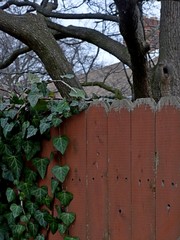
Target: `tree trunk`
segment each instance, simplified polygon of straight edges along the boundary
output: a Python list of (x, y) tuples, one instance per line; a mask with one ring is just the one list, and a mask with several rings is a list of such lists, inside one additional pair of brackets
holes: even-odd
[(133, 79), (134, 93), (134, 99), (149, 97), (150, 95), (150, 91), (148, 77), (147, 53), (149, 49), (149, 45), (146, 43), (145, 38), (142, 22), (140, 10), (137, 4), (137, 0), (127, 0), (129, 1), (121, 0), (114, 0), (118, 8), (120, 17), (120, 30), (123, 37), (126, 43), (131, 59)]
[[(44, 16), (40, 15), (30, 14), (26, 14), (22, 16), (12, 15), (0, 10), (0, 30), (1, 30), (9, 34), (18, 39), (24, 43), (32, 49), (39, 57), (42, 61), (48, 73), (53, 80), (61, 95), (69, 99), (69, 93), (71, 89), (70, 87), (82, 88), (80, 84), (75, 76), (71, 66), (64, 55), (62, 50), (51, 33), (47, 26), (45, 21)], [(74, 78), (61, 77), (67, 74), (74, 74)], [(55, 81), (57, 80), (63, 80), (61, 81)]]
[[(155, 98), (158, 98), (162, 96), (174, 95), (175, 96), (180, 96), (180, 2), (171, 0), (167, 1), (161, 1), (161, 13), (160, 26), (159, 53), (159, 57), (157, 65), (155, 70), (154, 81), (154, 88), (153, 90)], [(158, 93), (160, 89), (160, 95)]]

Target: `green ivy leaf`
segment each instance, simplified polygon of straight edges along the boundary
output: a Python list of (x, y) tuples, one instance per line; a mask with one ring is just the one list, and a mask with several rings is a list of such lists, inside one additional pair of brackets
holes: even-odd
[(48, 166), (50, 161), (49, 160), (48, 158), (34, 158), (32, 161), (34, 166), (36, 167), (38, 172), (40, 175), (43, 180), (44, 178), (46, 173), (47, 167)]
[(17, 134), (12, 136), (11, 139), (11, 145), (14, 151), (15, 149), (16, 151), (16, 152), (20, 153), (22, 151), (22, 147), (23, 141), (21, 132), (20, 132)]
[(28, 95), (27, 99), (31, 106), (31, 107), (35, 107), (39, 99), (43, 97), (43, 95), (39, 90), (36, 84), (34, 84), (31, 86), (31, 90)]
[(44, 97), (48, 97), (49, 96), (49, 92), (50, 92), (48, 88), (47, 87), (47, 83), (43, 81), (42, 82), (38, 82), (37, 85), (38, 88), (43, 95)]
[(4, 144), (4, 142), (0, 141), (0, 154), (3, 154), (3, 157), (5, 155), (9, 156), (7, 155), (12, 155), (13, 154), (12, 151), (11, 146), (7, 144)]
[(66, 136), (62, 136), (58, 137), (55, 137), (53, 140), (53, 144), (56, 149), (62, 153), (60, 154), (64, 154), (68, 145), (69, 140), (68, 139)]
[(58, 127), (62, 122), (62, 119), (60, 118), (53, 118), (52, 121), (52, 123), (54, 127)]
[(31, 215), (29, 214), (25, 215), (23, 215), (20, 217), (20, 221), (23, 223), (28, 223), (31, 217)]
[(67, 226), (66, 226), (63, 224), (58, 224), (58, 230), (60, 234), (64, 234), (66, 231), (67, 230)]
[(15, 224), (15, 219), (12, 212), (8, 212), (10, 213), (5, 214), (5, 217), (10, 228), (14, 228), (13, 227)]
[(50, 114), (46, 117), (47, 122), (48, 121), (51, 122), (54, 116), (55, 118), (56, 114), (57, 113), (52, 113)]
[(54, 221), (54, 217), (49, 213), (47, 211), (44, 215), (44, 218), (47, 223), (52, 223)]
[(42, 134), (46, 132), (46, 131), (50, 129), (51, 125), (51, 123), (50, 122), (46, 122), (43, 120), (41, 120), (40, 123), (39, 127), (40, 129), (40, 133)]
[(76, 213), (68, 212), (64, 212), (60, 214), (60, 218), (62, 221), (66, 226), (70, 226), (74, 221), (76, 217), (75, 214)]
[(5, 109), (8, 105), (8, 103), (0, 103), (0, 111), (4, 111)]
[(60, 167), (62, 166), (55, 166), (52, 168), (52, 172), (57, 179), (62, 183), (64, 182), (67, 175), (69, 171), (69, 166), (67, 165), (63, 165), (65, 166)]
[(43, 199), (43, 204), (46, 205), (49, 209), (51, 205), (53, 199), (48, 195)]
[(58, 224), (55, 219), (53, 220), (55, 221), (51, 222), (49, 226), (52, 233), (53, 234), (55, 234), (58, 228)]
[(70, 104), (71, 107), (75, 107), (79, 106), (79, 101), (75, 100), (73, 100)]
[(30, 140), (26, 140), (28, 141), (25, 141), (22, 147), (26, 155), (27, 160), (29, 160), (36, 155), (36, 152), (37, 154), (40, 150), (40, 143), (38, 142), (34, 142)]
[(11, 203), (10, 209), (12, 212), (14, 218), (18, 217), (23, 211), (22, 207), (14, 203), (12, 205)]
[(43, 99), (39, 99), (37, 103), (33, 109), (34, 110), (39, 113), (43, 112), (47, 112), (48, 111), (47, 104), (48, 106), (48, 101), (47, 101)]
[(29, 200), (28, 199), (25, 203), (25, 206), (28, 211), (30, 214), (34, 214), (38, 208), (38, 207), (37, 203), (32, 202)]
[(3, 129), (3, 133), (5, 137), (6, 137), (9, 132), (11, 132), (11, 131), (13, 128), (15, 124), (16, 123), (10, 122), (12, 123), (6, 123), (6, 124)]
[(6, 193), (6, 195), (8, 202), (12, 202), (14, 199), (15, 201), (16, 195), (13, 189), (11, 188), (7, 188)]
[(63, 239), (66, 240), (81, 240), (77, 237), (75, 237), (67, 236)]
[(8, 118), (1, 118), (0, 121), (1, 127), (4, 128), (8, 121)]
[(16, 109), (11, 109), (9, 110), (5, 112), (4, 112), (6, 116), (7, 117), (13, 119), (14, 119), (16, 115), (18, 112), (18, 110)]
[(59, 182), (55, 179), (51, 179), (51, 191), (54, 196), (54, 194), (59, 184)]
[(25, 168), (24, 171), (25, 182), (30, 183), (36, 182), (35, 181), (37, 177), (37, 173), (32, 170), (28, 168)]
[(31, 184), (27, 182), (21, 182), (17, 184), (17, 188), (20, 190), (20, 195), (21, 199), (19, 200), (24, 200), (24, 198), (29, 198), (31, 194), (31, 190), (32, 184)]
[(44, 236), (39, 234), (35, 239), (36, 240), (45, 240), (45, 237)]
[(34, 222), (29, 221), (28, 226), (29, 231), (32, 236), (34, 237), (38, 234), (39, 228), (38, 224), (32, 223)]
[(66, 99), (64, 99), (62, 100), (57, 102), (53, 102), (51, 106), (50, 104), (49, 107), (52, 113), (58, 113), (59, 115), (65, 112), (66, 112), (70, 111), (70, 107), (68, 101), (67, 103)]
[(85, 92), (83, 90), (76, 88), (74, 88), (70, 91), (69, 95), (72, 97), (78, 98), (85, 99)]
[(27, 129), (27, 136), (25, 137), (29, 138), (35, 135), (36, 135), (36, 134), (38, 130), (38, 129), (33, 126), (34, 125), (30, 125)]
[(61, 204), (65, 207), (69, 205), (70, 201), (71, 202), (73, 198), (73, 194), (69, 192), (65, 191), (63, 191), (58, 193), (57, 193), (56, 197), (60, 200)]
[(16, 179), (19, 179), (21, 173), (22, 167), (22, 159), (19, 158), (19, 157), (12, 155), (7, 156), (6, 158), (8, 165), (15, 176)]
[(37, 210), (34, 215), (35, 218), (42, 227), (46, 228), (47, 224), (47, 223), (44, 218), (44, 215), (45, 213), (39, 210)]
[(35, 187), (32, 189), (31, 194), (35, 196), (36, 200), (41, 203), (43, 203), (44, 196), (45, 197), (48, 193), (47, 186), (43, 186), (39, 187)]
[(14, 182), (14, 177), (12, 171), (8, 170), (6, 166), (4, 165), (2, 165), (2, 178), (3, 178), (7, 180), (12, 182), (13, 180)]
[[(36, 85), (38, 83), (40, 82), (40, 78), (36, 74), (33, 73), (28, 73), (28, 80), (32, 85), (38, 86)], [(35, 84), (36, 83), (36, 84)]]
[(18, 224), (14, 226), (13, 230), (13, 234), (18, 236), (19, 238), (21, 236), (26, 229), (26, 227), (24, 225)]

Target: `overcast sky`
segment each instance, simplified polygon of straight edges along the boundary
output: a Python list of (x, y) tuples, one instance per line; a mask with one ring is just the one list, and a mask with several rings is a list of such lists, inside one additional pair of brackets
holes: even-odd
[[(155, 1), (152, 6), (152, 3), (151, 5), (147, 4), (144, 5), (144, 14), (145, 12), (147, 16), (151, 17), (155, 17), (159, 18), (160, 16), (160, 3)], [(119, 60), (113, 56), (108, 53), (104, 52), (106, 51), (101, 50), (101, 54), (102, 60), (106, 66), (107, 65), (108, 65), (119, 62)]]

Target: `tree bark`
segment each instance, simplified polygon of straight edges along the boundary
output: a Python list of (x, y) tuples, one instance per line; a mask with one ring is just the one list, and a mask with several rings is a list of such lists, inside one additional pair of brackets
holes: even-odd
[(159, 57), (157, 65), (155, 70), (154, 81), (154, 85), (153, 94), (156, 99), (162, 96), (174, 95), (175, 96), (180, 96), (180, 38), (180, 2), (170, 0), (168, 1), (161, 1), (161, 13), (160, 26), (159, 53)]
[[(62, 50), (49, 30), (46, 24), (44, 16), (40, 15), (30, 14), (26, 14), (22, 16), (12, 15), (0, 10), (0, 30), (1, 30), (20, 40), (28, 46), (39, 56), (43, 63), (48, 73), (53, 80), (61, 95), (69, 99), (69, 93), (71, 89), (70, 87), (82, 88), (73, 71), (71, 66), (67, 60)], [(72, 74), (75, 76), (71, 79), (61, 76), (65, 76), (67, 74)], [(57, 80), (63, 80), (61, 81), (55, 81)]]
[(123, 36), (127, 46), (131, 59), (132, 71), (133, 75), (134, 97), (135, 99), (149, 97), (150, 95), (150, 91), (148, 77), (148, 72), (147, 57), (146, 57), (149, 47), (145, 40), (144, 30), (142, 23), (141, 14), (137, 4), (137, 0), (114, 0), (118, 8), (120, 17), (120, 29), (122, 36)]

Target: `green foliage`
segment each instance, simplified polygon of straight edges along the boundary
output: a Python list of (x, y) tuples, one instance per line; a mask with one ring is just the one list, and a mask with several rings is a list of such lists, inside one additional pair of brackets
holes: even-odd
[(69, 171), (69, 166), (67, 165), (63, 166), (55, 166), (52, 168), (52, 172), (58, 180), (62, 183), (64, 182)]
[(45, 177), (47, 166), (48, 166), (50, 161), (49, 160), (48, 158), (35, 158), (32, 160), (34, 165), (37, 169), (37, 170), (39, 173), (42, 179)]
[(67, 236), (63, 239), (66, 240), (81, 240), (77, 237), (73, 237)]
[(85, 94), (83, 90), (77, 88), (73, 88), (70, 93), (70, 96), (73, 97), (83, 99), (85, 98)]
[(73, 198), (73, 194), (69, 192), (65, 191), (62, 191), (57, 193), (57, 197), (60, 201), (63, 206), (65, 207), (69, 205)]
[[(51, 180), (51, 186), (42, 186), (38, 185), (39, 180), (46, 178), (47, 171), (49, 164), (53, 158), (53, 154), (48, 158), (40, 157), (41, 143), (44, 138), (49, 140), (51, 127), (59, 127), (65, 118), (69, 117), (78, 112), (82, 106), (78, 100), (84, 97), (83, 92), (73, 88), (70, 94), (73, 98), (72, 102), (67, 102), (66, 99), (53, 99), (44, 82), (42, 83), (36, 81), (27, 92), (20, 97), (16, 95), (12, 95), (9, 99), (1, 100), (0, 105), (0, 176), (1, 189), (0, 194), (0, 239), (27, 240), (31, 238), (35, 240), (45, 240), (47, 236), (39, 233), (50, 231), (54, 234), (58, 231), (63, 236), (65, 240), (78, 240), (78, 238), (70, 236), (68, 229), (75, 219), (75, 213), (67, 212), (66, 208), (73, 199), (73, 194), (63, 190), (62, 184), (67, 177), (70, 169), (68, 165), (55, 165), (51, 170), (53, 176)], [(68, 147), (69, 139), (63, 135), (52, 139), (55, 150), (60, 153), (59, 156), (63, 155)], [(56, 206), (57, 212), (56, 217), (51, 214), (54, 202), (61, 202)]]
[(68, 145), (68, 138), (65, 136), (60, 136), (62, 137), (57, 137), (53, 139), (53, 144), (55, 148), (63, 154), (64, 154)]

